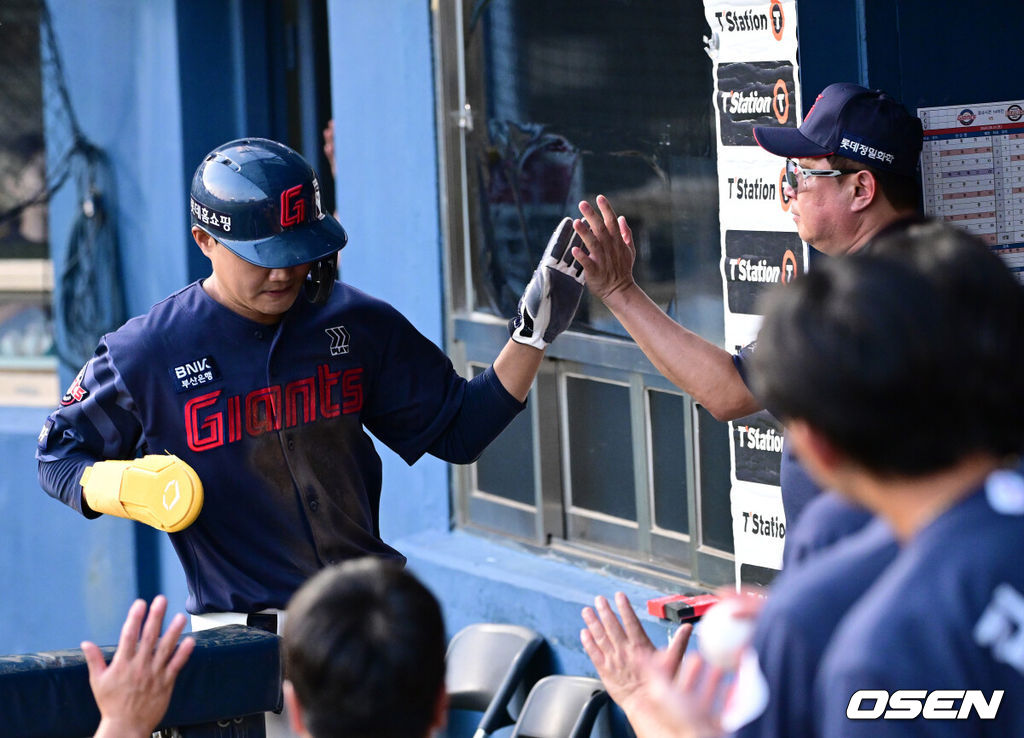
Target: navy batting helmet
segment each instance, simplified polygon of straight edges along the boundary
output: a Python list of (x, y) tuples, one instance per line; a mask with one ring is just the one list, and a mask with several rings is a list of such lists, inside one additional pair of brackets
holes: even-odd
[(314, 170), (297, 152), (278, 142), (260, 138), (248, 138), (228, 142), (210, 152), (196, 170), (191, 187), (191, 223), (246, 261), (264, 268), (283, 268), (313, 262), (306, 295), (316, 303), (326, 300), (337, 274), (337, 253), (347, 243), (347, 234), (336, 218), (323, 212), (319, 182)]

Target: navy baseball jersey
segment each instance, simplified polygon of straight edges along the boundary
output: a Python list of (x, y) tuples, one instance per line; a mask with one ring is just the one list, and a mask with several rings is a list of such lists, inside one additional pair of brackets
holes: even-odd
[(1024, 736), (1024, 566), (1020, 565), (1024, 534), (1024, 479), (1014, 472), (998, 471), (989, 476), (983, 488), (949, 508), (905, 543), (897, 559), (843, 620), (828, 648), (819, 671), (815, 690), (817, 731), (824, 736), (926, 735), (931, 736)]
[(381, 540), (378, 525), (382, 464), (367, 430), (411, 464), (426, 451), (451, 462), (471, 462), (524, 406), (507, 392), (491, 369), (468, 382), (458, 375), (448, 358), (391, 306), (339, 282), (323, 308), (299, 299), (276, 326), (251, 322), (212, 299), (197, 281), (105, 337), (41, 431), (37, 452), (41, 485), (47, 492), (87, 516), (96, 516), (82, 503), (81, 470), (100, 459), (133, 459), (138, 453), (175, 454), (193, 467), (203, 484), (206, 501), (195, 524), (170, 537), (183, 566), (189, 587), (187, 609), (193, 613), (283, 608), (296, 588), (324, 565), (366, 554), (401, 560), (401, 555)]
[(808, 502), (801, 513), (799, 525), (787, 530), (783, 562), (784, 569), (797, 566), (828, 549), (834, 544), (859, 531), (873, 519), (871, 512), (843, 497), (833, 490), (825, 490)]
[(758, 618), (751, 648), (741, 667), (725, 718), (729, 727), (741, 738), (813, 735), (813, 685), (823, 654), (838, 624), (857, 600), (894, 560), (899, 549), (889, 525), (877, 518), (862, 530), (846, 538), (806, 563), (785, 569), (772, 585), (765, 605)]

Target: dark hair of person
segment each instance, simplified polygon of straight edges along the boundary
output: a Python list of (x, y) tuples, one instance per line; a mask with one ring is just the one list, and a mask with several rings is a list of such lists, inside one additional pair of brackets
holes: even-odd
[(906, 210), (921, 211), (921, 189), (917, 178), (878, 169), (864, 163), (836, 155), (827, 157), (830, 167), (837, 169), (847, 169), (868, 171), (873, 175), (883, 195), (890, 204), (898, 210)]
[(440, 605), (428, 589), (397, 563), (367, 557), (322, 570), (299, 589), (290, 602), (283, 634), (285, 676), (292, 682), (311, 733), (317, 738), (417, 738), (428, 735), (444, 685), (446, 640)]
[(751, 369), (754, 392), (782, 420), (803, 419), (861, 465), (881, 475), (913, 476), (938, 471), (977, 451), (1008, 457), (1024, 449), (1024, 288), (996, 255), (974, 236), (942, 222), (926, 222), (875, 241), (867, 250), (839, 259), (822, 260), (792, 284), (772, 291), (763, 305), (765, 315)]

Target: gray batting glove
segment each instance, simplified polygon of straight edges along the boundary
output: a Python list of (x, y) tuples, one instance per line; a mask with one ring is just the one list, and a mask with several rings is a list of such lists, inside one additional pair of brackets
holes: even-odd
[(582, 239), (574, 232), (571, 219), (567, 217), (562, 220), (553, 233), (541, 259), (519, 302), (516, 315), (509, 321), (510, 336), (515, 342), (544, 349), (563, 331), (570, 325), (580, 301), (585, 282), (582, 266), (572, 256), (572, 246), (583, 247)]

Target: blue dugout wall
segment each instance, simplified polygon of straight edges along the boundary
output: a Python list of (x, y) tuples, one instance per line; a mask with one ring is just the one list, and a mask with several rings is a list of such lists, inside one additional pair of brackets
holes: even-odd
[[(242, 0), (94, 0), (49, 0), (72, 98), (85, 133), (111, 156), (117, 175), (122, 262), (129, 312), (135, 314), (208, 270), (188, 235), (187, 186), (196, 162), (211, 147), (238, 135), (271, 135), (276, 114), (257, 81), (267, 72), (256, 20)], [(331, 87), (338, 153), (338, 210), (352, 240), (342, 256), (343, 279), (394, 303), (429, 337), (443, 345), (443, 287), (430, 4), (424, 0), (334, 0), (328, 3)], [(184, 585), (174, 553), (161, 535), (119, 519), (84, 520), (37, 489), (32, 452), (45, 410), (0, 406), (0, 455), (7, 471), (0, 480), (0, 560), (4, 590), (0, 602), (0, 653), (75, 647), (84, 637), (112, 644), (133, 597), (167, 592), (173, 608), (183, 609)], [(1024, 5), (1008, 0), (982, 5), (947, 0), (877, 3), (866, 0), (804, 0), (798, 5), (802, 80), (807, 101), (832, 81), (857, 81), (888, 90), (911, 107), (1024, 97), (1024, 81), (1012, 73), (1017, 32), (1024, 26)], [(548, 636), (562, 671), (584, 674), (591, 669), (578, 644), (579, 610), (597, 594), (625, 590), (637, 605), (660, 592), (450, 527), (449, 473), (445, 464), (427, 457), (411, 468), (384, 448), (383, 531), (443, 600), (451, 631), (475, 620), (506, 620), (530, 625)], [(75, 203), (67, 187), (51, 207), (52, 253), (58, 273)], [(652, 620), (645, 623), (657, 642), (664, 642), (666, 628)]]

